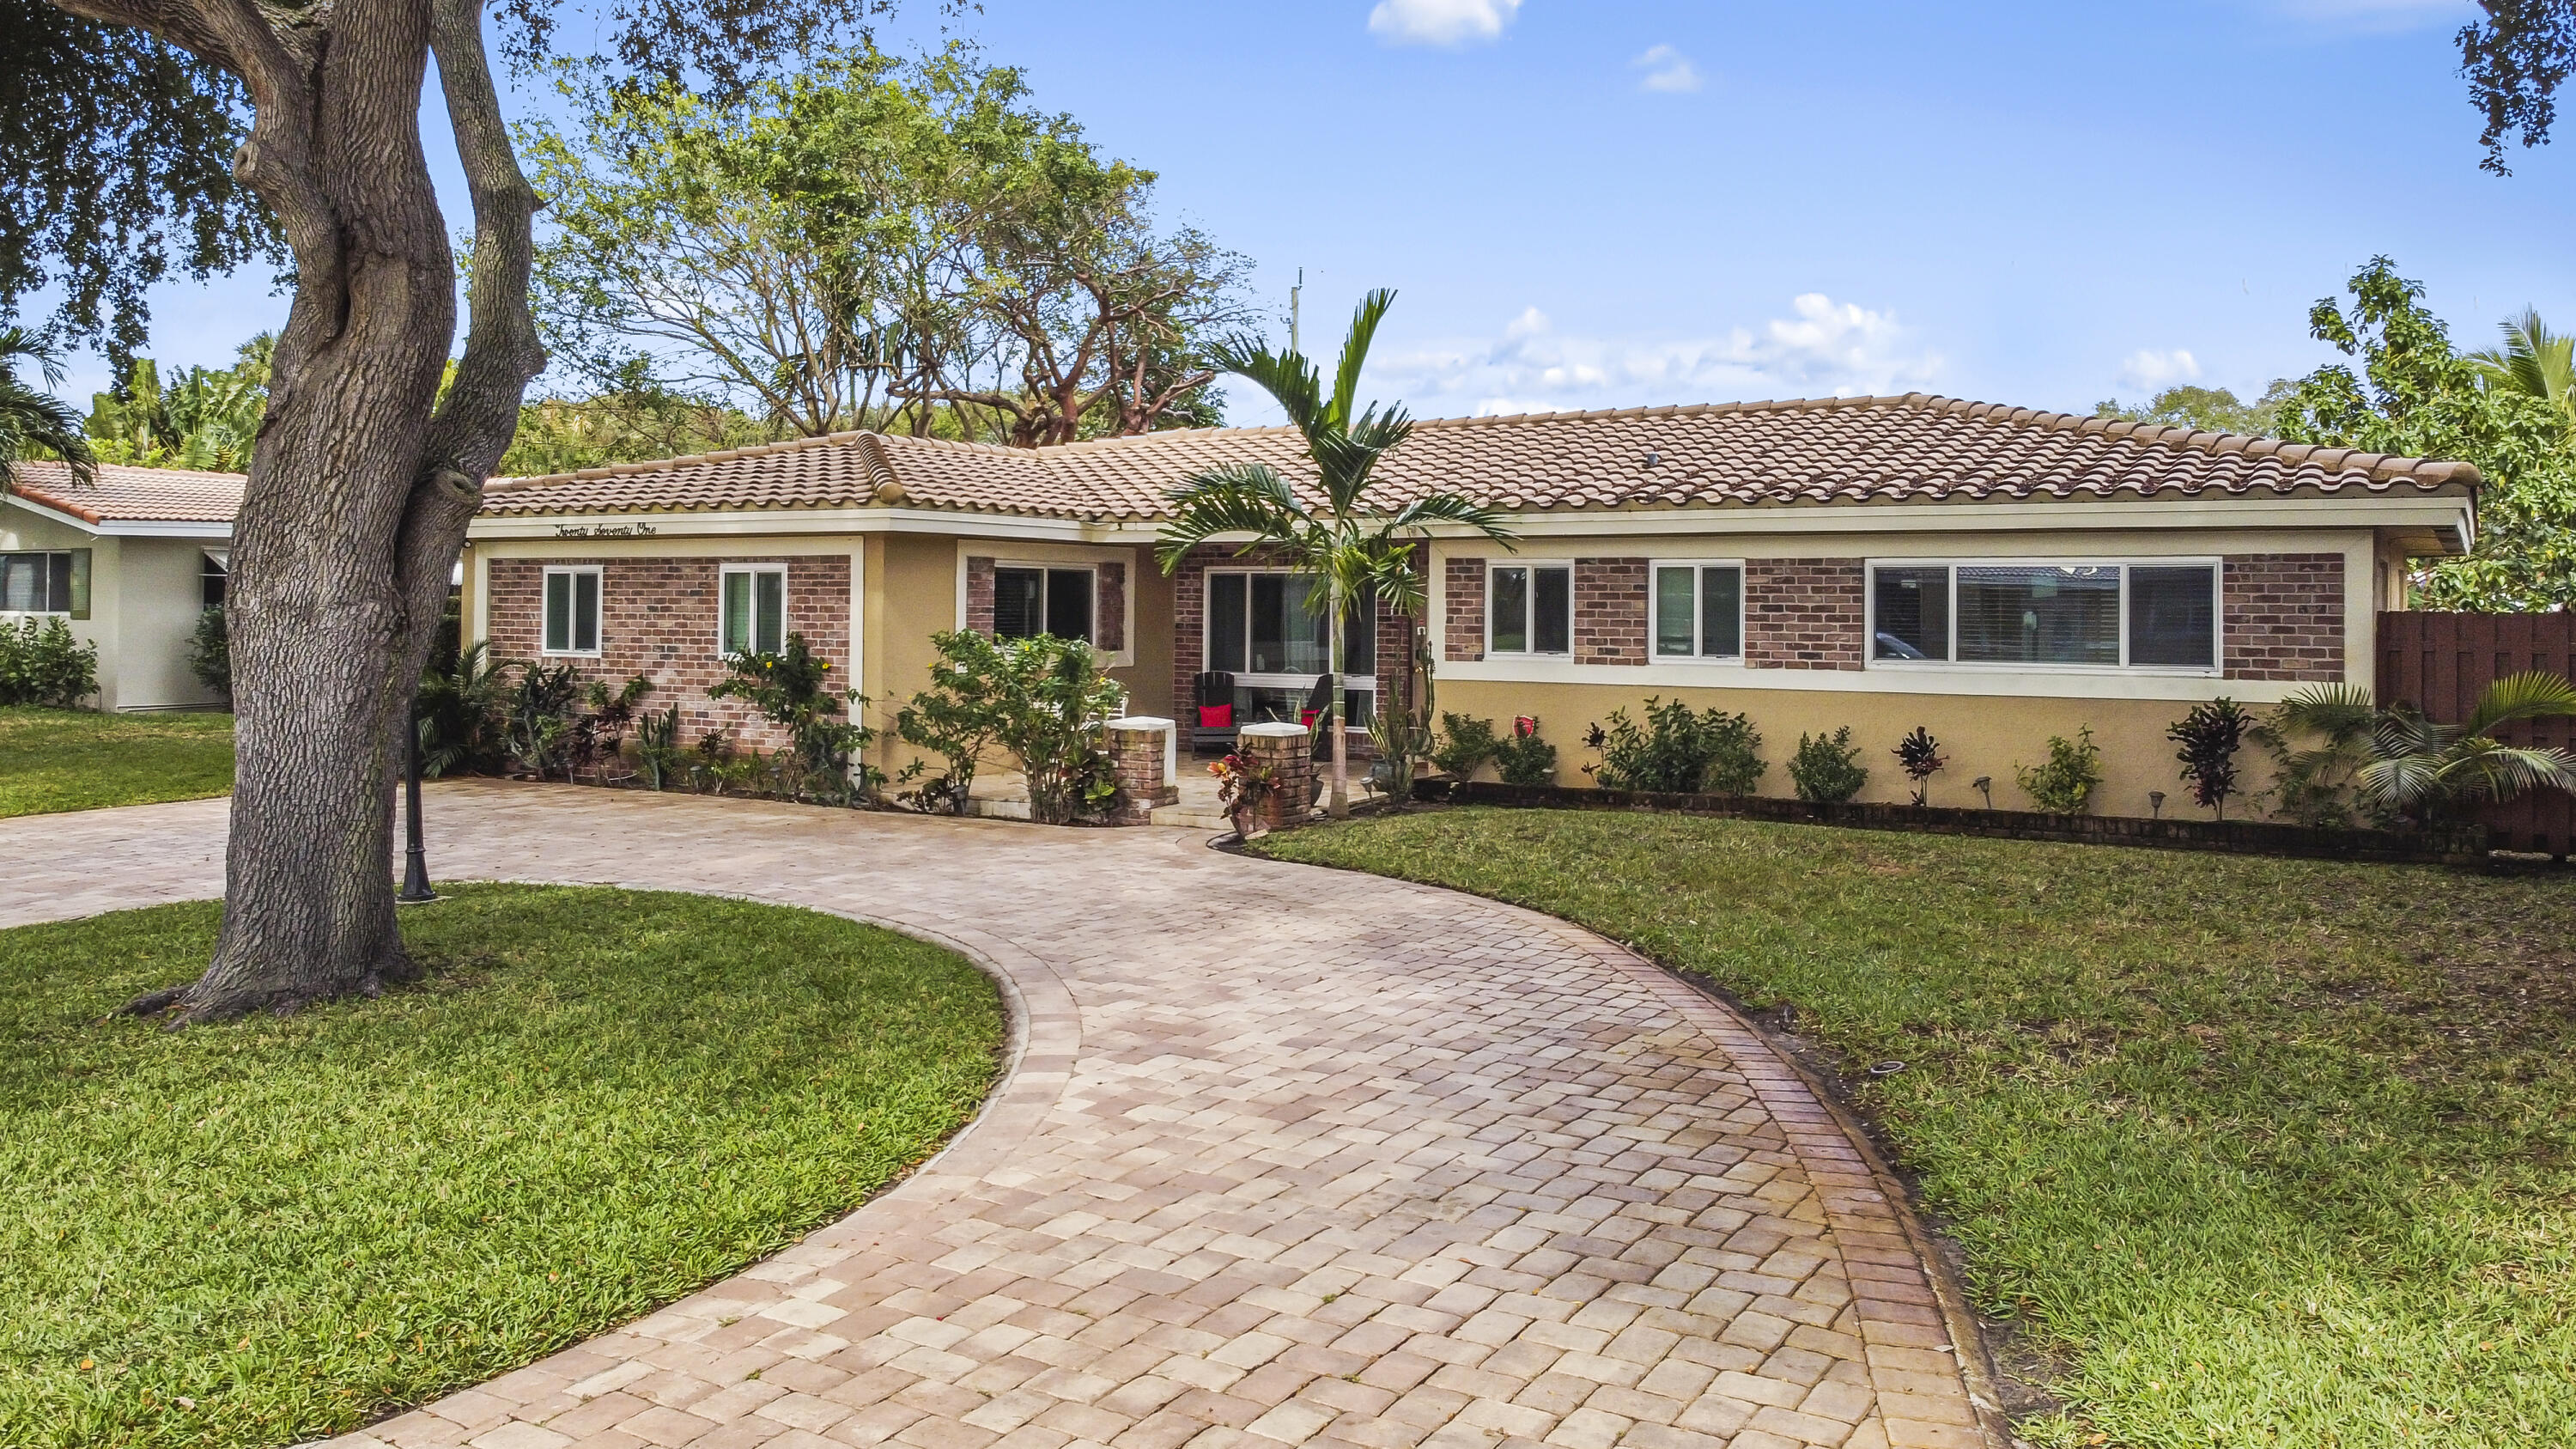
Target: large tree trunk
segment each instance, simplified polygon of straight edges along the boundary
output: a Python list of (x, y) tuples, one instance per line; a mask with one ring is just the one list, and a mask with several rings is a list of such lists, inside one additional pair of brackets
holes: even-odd
[[(467, 0), (342, 0), (324, 34), (234, 25), (209, 41), (250, 84), (257, 121), (236, 165), (277, 214), (295, 252), (299, 286), (276, 350), (270, 395), (234, 536), (228, 615), (234, 661), (237, 764), (222, 927), (211, 966), (197, 982), (138, 998), (129, 1011), (176, 1009), (175, 1025), (377, 991), (414, 973), (396, 928), (391, 843), (394, 792), (411, 702), (481, 482), (506, 446), (524, 383), (542, 364), (526, 314), (529, 192), (508, 149), (481, 44), (479, 6)], [(479, 221), (474, 333), (444, 407), (438, 391), (456, 323), (454, 263), (420, 143), (419, 104), (433, 38)]]

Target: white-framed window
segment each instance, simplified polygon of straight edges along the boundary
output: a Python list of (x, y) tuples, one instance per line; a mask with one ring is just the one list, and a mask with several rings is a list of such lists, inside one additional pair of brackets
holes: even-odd
[(1526, 563), (1497, 563), (1490, 565), (1487, 582), (1487, 653), (1509, 655), (1572, 655), (1572, 568), (1570, 564)]
[(542, 654), (596, 657), (600, 652), (601, 568), (593, 567), (548, 567), (544, 573)]
[(1742, 660), (1744, 571), (1741, 561), (1657, 560), (1651, 564), (1651, 617), (1652, 657), (1659, 662)]
[[(1206, 603), (1202, 666), (1208, 671), (1235, 675), (1244, 724), (1269, 719), (1305, 722), (1307, 697), (1329, 665), (1329, 631), (1322, 612), (1311, 603), (1321, 581), (1279, 569), (1210, 569), (1205, 576)], [(1352, 601), (1345, 621), (1343, 639), (1344, 715), (1349, 726), (1367, 723), (1375, 696), (1376, 604), (1372, 597)]]
[(2150, 560), (1871, 562), (1869, 593), (1872, 666), (2039, 667), (2217, 673), (2221, 664), (2221, 561), (2212, 558)]
[(219, 609), (225, 605), (228, 595), (228, 550), (201, 549), (200, 585), (202, 609)]
[(783, 565), (725, 565), (721, 571), (720, 652), (726, 656), (777, 653), (784, 649), (786, 603), (786, 571)]
[(1005, 639), (1029, 638), (1042, 634), (1088, 642), (1095, 638), (1097, 570), (1088, 566), (1068, 567), (998, 564), (994, 567), (994, 636)]
[(66, 615), (79, 620), (89, 616), (91, 550), (0, 552), (0, 612)]

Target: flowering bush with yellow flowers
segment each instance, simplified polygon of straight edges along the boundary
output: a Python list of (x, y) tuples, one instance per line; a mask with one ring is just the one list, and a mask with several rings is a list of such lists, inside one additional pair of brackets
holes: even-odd
[(710, 698), (739, 698), (788, 731), (792, 744), (769, 761), (781, 795), (827, 803), (854, 803), (871, 797), (884, 780), (882, 772), (856, 758), (875, 738), (875, 730), (844, 715), (846, 706), (868, 702), (854, 689), (829, 687), (832, 661), (813, 652), (802, 634), (790, 632), (778, 652), (746, 653), (727, 656), (732, 674), (709, 689)]

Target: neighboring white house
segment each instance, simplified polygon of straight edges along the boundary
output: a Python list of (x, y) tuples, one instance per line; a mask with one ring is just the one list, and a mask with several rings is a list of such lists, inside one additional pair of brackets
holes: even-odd
[(230, 537), (245, 482), (240, 474), (100, 465), (92, 482), (78, 483), (63, 463), (31, 462), (15, 465), (15, 480), (0, 501), (0, 623), (50, 615), (67, 618), (76, 636), (97, 646), (100, 708), (122, 711), (219, 707), (221, 699), (198, 682), (189, 665), (191, 635), (203, 610), (223, 602)]

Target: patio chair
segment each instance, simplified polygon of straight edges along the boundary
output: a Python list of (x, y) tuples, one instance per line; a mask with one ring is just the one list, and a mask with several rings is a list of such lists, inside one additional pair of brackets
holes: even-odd
[(1328, 760), (1331, 755), (1328, 713), (1332, 704), (1333, 692), (1330, 686), (1332, 675), (1319, 675), (1316, 683), (1300, 710), (1299, 722), (1314, 732), (1311, 759), (1318, 762)]
[(1235, 744), (1239, 727), (1235, 676), (1230, 672), (1208, 671), (1195, 676), (1196, 714), (1190, 733), (1193, 752), (1208, 750), (1230, 750)]

